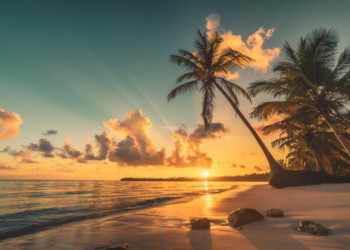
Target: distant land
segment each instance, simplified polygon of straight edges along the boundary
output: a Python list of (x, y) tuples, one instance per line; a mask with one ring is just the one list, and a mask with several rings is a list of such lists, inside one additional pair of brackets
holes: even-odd
[(163, 178), (133, 178), (131, 177), (121, 178), (120, 181), (249, 181), (254, 182), (254, 181), (258, 182), (263, 181), (269, 181), (270, 177), (270, 173), (264, 173), (260, 174), (254, 174), (235, 176), (222, 176), (218, 177), (198, 178), (183, 177)]

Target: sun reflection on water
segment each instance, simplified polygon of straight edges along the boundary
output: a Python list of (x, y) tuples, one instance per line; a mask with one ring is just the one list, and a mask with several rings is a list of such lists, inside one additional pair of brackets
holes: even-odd
[(208, 183), (208, 181), (204, 181), (203, 186), (204, 186), (204, 190), (207, 191), (209, 190)]

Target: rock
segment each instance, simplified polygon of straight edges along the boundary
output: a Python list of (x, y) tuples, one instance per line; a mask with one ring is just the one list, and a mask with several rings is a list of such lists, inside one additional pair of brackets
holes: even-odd
[(210, 229), (210, 223), (209, 219), (208, 219), (204, 217), (205, 218), (201, 218), (193, 219), (191, 221), (191, 228), (192, 230), (205, 229)]
[(106, 248), (106, 250), (124, 250), (128, 248), (129, 246), (129, 244), (127, 243), (122, 243), (124, 244), (119, 244)]
[(303, 232), (307, 232), (314, 235), (328, 235), (330, 231), (329, 229), (319, 224), (315, 223), (311, 221), (301, 221), (299, 222), (299, 226), (297, 229), (298, 231)]
[(264, 219), (264, 216), (257, 211), (253, 209), (247, 208), (240, 208), (236, 210), (231, 212), (228, 217), (228, 221), (231, 226), (235, 228), (245, 224)]
[(265, 215), (265, 217), (277, 218), (285, 216), (284, 215), (284, 214), (282, 210), (278, 209), (275, 209), (274, 208), (267, 210), (267, 211)]

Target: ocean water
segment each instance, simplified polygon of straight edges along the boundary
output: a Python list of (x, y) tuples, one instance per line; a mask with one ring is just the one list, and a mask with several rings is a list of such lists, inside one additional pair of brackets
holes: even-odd
[(232, 189), (236, 187), (233, 182), (131, 182), (109, 181), (4, 181), (0, 180), (0, 241), (15, 237), (19, 237), (27, 234), (45, 230), (67, 223), (93, 218), (106, 216), (132, 210), (155, 206), (159, 206), (176, 202), (180, 202), (206, 194), (211, 194), (220, 193)]

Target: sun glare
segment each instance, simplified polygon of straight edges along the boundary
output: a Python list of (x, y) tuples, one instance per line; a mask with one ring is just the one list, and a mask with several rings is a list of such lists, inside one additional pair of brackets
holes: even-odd
[(209, 172), (207, 171), (203, 171), (201, 174), (203, 178), (208, 178), (209, 176)]

